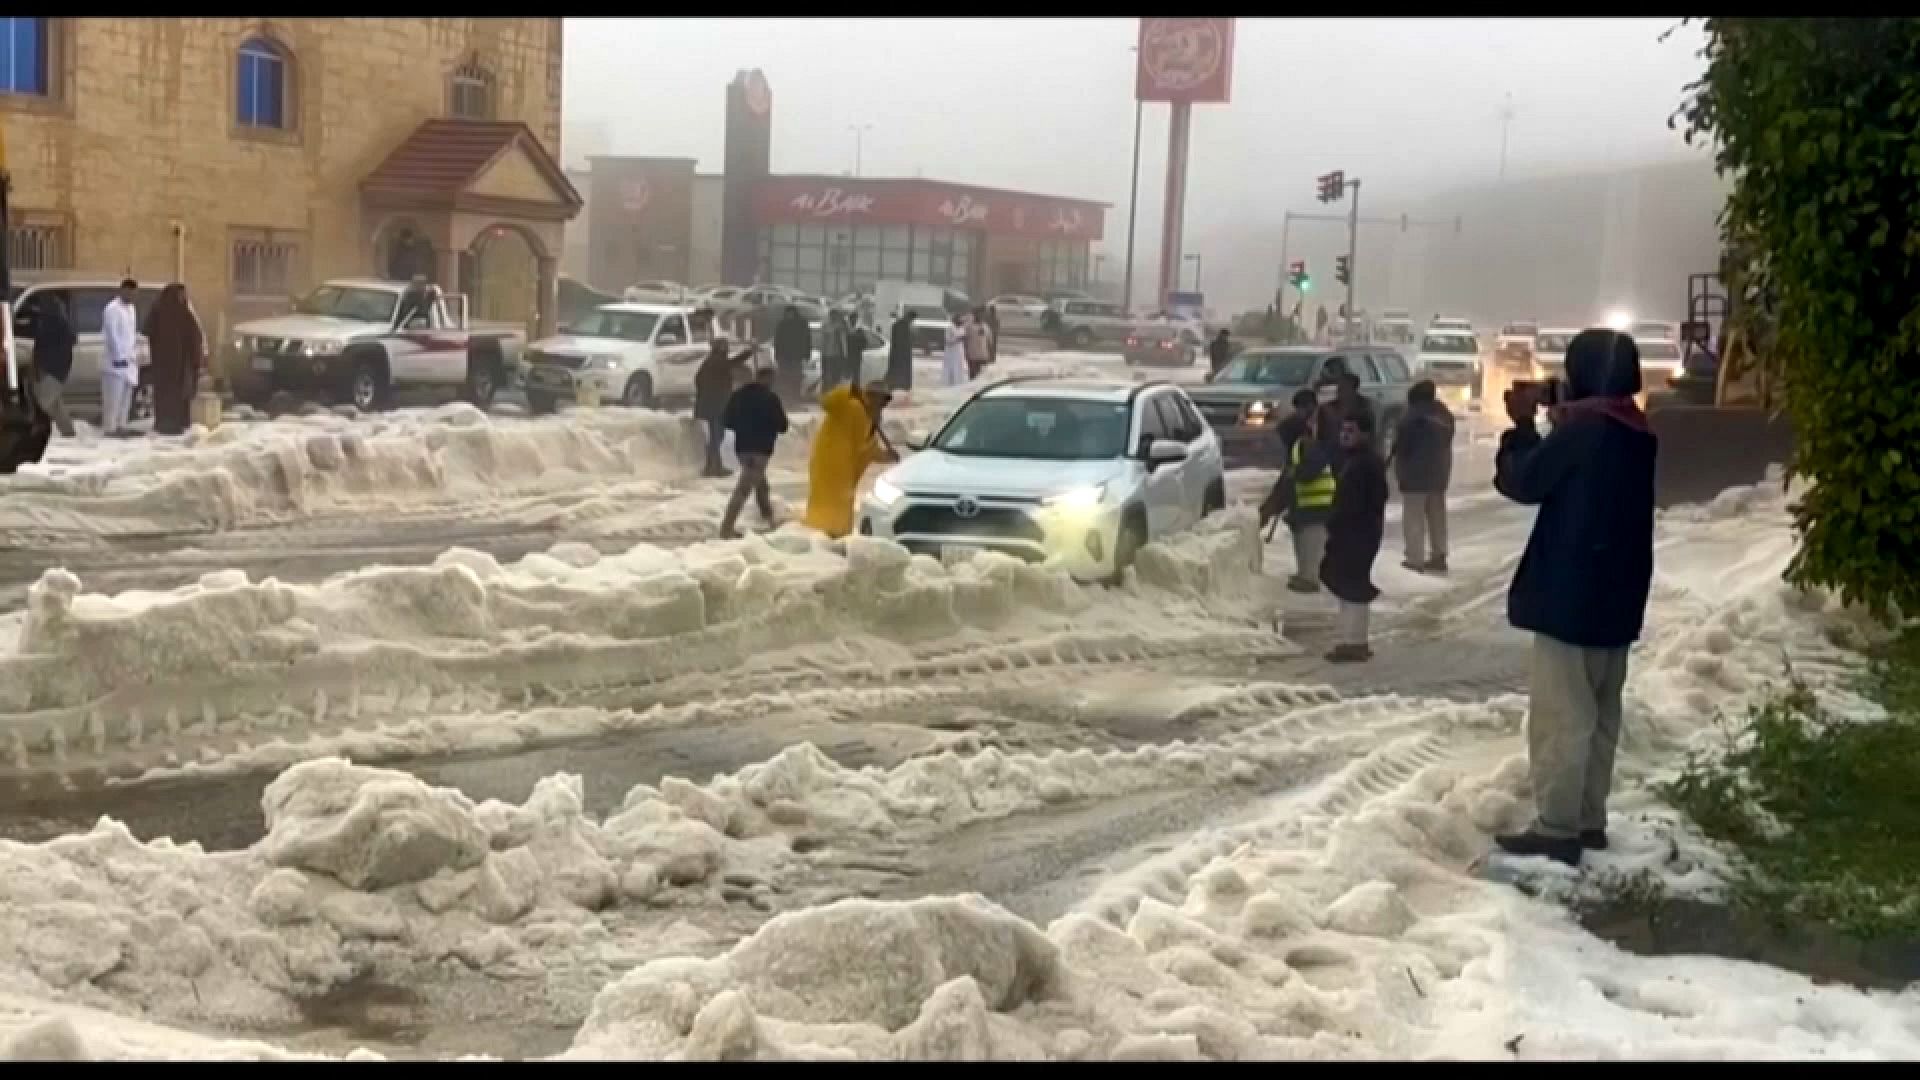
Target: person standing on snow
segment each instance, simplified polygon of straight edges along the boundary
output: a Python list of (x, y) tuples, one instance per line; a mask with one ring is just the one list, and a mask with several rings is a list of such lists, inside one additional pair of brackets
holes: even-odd
[[(847, 362), (849, 347), (849, 330), (845, 313), (838, 309), (831, 310), (823, 327), (820, 350), (821, 356), (821, 386), (823, 390), (834, 388), (851, 379)], [(856, 366), (850, 370), (857, 372), (857, 359)]]
[(1331, 663), (1361, 663), (1373, 657), (1368, 642), (1370, 606), (1380, 593), (1370, 580), (1371, 569), (1383, 541), (1385, 508), (1390, 496), (1385, 464), (1373, 446), (1374, 426), (1372, 414), (1363, 412), (1344, 418), (1341, 439), (1344, 455), (1339, 466), (1332, 505), (1326, 525), (1326, 553), (1321, 562), (1320, 579), (1339, 601), (1336, 644), (1324, 657)]
[(1281, 443), (1283, 468), (1261, 509), (1261, 524), (1264, 528), (1277, 516), (1289, 526), (1296, 569), (1286, 586), (1296, 593), (1312, 594), (1320, 591), (1320, 569), (1327, 542), (1326, 523), (1334, 502), (1336, 483), (1329, 461), (1314, 435), (1318, 401), (1313, 391), (1302, 388), (1292, 399), (1293, 411), (1279, 423), (1277, 433)]
[(976, 307), (965, 325), (965, 360), (970, 379), (977, 378), (990, 362), (990, 332), (985, 320), (984, 308)]
[(201, 325), (190, 305), (185, 285), (175, 282), (164, 286), (148, 315), (145, 330), (151, 357), (148, 372), (152, 393), (155, 433), (162, 435), (183, 435), (191, 423), (192, 402), (206, 355), (205, 341)]
[(997, 363), (999, 341), (1001, 332), (1001, 326), (996, 307), (990, 304), (984, 307), (984, 321), (988, 334), (987, 340), (988, 348), (987, 365), (991, 366)]
[(138, 283), (129, 277), (121, 282), (118, 295), (104, 307), (102, 316), (103, 360), (101, 375), (102, 412), (102, 431), (110, 437), (131, 434), (128, 424), (135, 392), (141, 378), (137, 355), (138, 318), (135, 302), (138, 292)]
[(1570, 341), (1565, 357), (1566, 402), (1551, 409), (1552, 431), (1542, 438), (1535, 425), (1540, 401), (1531, 389), (1508, 389), (1504, 402), (1513, 427), (1502, 435), (1496, 458), (1495, 488), (1517, 503), (1539, 507), (1508, 595), (1510, 624), (1534, 634), (1529, 693), (1528, 764), (1537, 817), (1524, 832), (1495, 837), (1500, 848), (1513, 855), (1541, 855), (1577, 867), (1585, 850), (1606, 849), (1606, 805), (1623, 714), (1622, 696), (1631, 646), (1642, 630), (1653, 568), (1654, 476), (1658, 445), (1635, 399), (1643, 387), (1637, 346), (1630, 336), (1606, 329), (1587, 329)]
[(1317, 434), (1330, 461), (1338, 463), (1344, 455), (1344, 420), (1363, 415), (1368, 419), (1367, 429), (1370, 435), (1377, 430), (1377, 422), (1371, 401), (1361, 394), (1359, 377), (1342, 367), (1333, 377), (1335, 388), (1334, 399), (1320, 406), (1320, 414), (1315, 425)]
[(1233, 352), (1229, 329), (1223, 327), (1208, 345), (1210, 376), (1216, 376), (1229, 363)]
[(76, 431), (64, 401), (65, 384), (71, 373), (76, 336), (65, 306), (55, 291), (38, 293), (39, 308), (34, 327), (34, 335), (32, 395), (37, 406), (65, 438), (75, 438)]
[(1446, 496), (1451, 471), (1455, 418), (1438, 398), (1434, 382), (1422, 379), (1409, 389), (1407, 411), (1398, 423), (1389, 462), (1393, 466), (1403, 505), (1404, 566), (1419, 573), (1445, 574), (1447, 570), (1448, 530)]
[(943, 378), (946, 386), (963, 385), (970, 377), (967, 361), (966, 346), (966, 314), (955, 314), (946, 330), (943, 357)]
[(722, 426), (734, 433), (736, 456), (740, 464), (738, 479), (728, 501), (720, 526), (721, 538), (736, 537), (735, 525), (749, 495), (753, 496), (762, 519), (770, 527), (775, 523), (766, 473), (778, 438), (789, 430), (789, 421), (779, 397), (772, 388), (776, 373), (773, 368), (760, 368), (753, 379), (732, 393), (723, 411)]
[(910, 311), (903, 308), (897, 314), (891, 325), (889, 337), (888, 384), (894, 392), (911, 392), (913, 376), (913, 317)]
[(837, 386), (820, 398), (824, 414), (810, 450), (808, 494), (804, 523), (836, 539), (853, 531), (855, 497), (862, 475), (872, 463), (898, 460), (880, 432), (881, 416), (891, 396), (884, 383), (873, 383), (860, 392), (852, 385)]
[(730, 354), (727, 338), (715, 336), (708, 353), (695, 372), (695, 392), (694, 415), (705, 424), (706, 448), (703, 475), (716, 478), (731, 475), (723, 465), (721, 453), (725, 431), (723, 416), (734, 389), (737, 371), (752, 352), (751, 346), (736, 357)]
[(774, 332), (773, 339), (776, 374), (775, 387), (783, 401), (798, 403), (803, 391), (805, 365), (812, 351), (812, 330), (795, 306), (787, 305)]

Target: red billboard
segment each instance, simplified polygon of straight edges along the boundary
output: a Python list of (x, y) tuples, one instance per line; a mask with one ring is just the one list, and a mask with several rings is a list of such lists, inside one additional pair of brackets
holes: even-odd
[(757, 224), (843, 224), (904, 225), (978, 229), (990, 234), (1088, 241), (1102, 238), (1105, 206), (1094, 202), (912, 179), (781, 176), (762, 180), (755, 189), (754, 214)]
[(1233, 50), (1234, 18), (1141, 18), (1136, 73), (1136, 98), (1141, 101), (1192, 103), (1227, 103), (1230, 98)]

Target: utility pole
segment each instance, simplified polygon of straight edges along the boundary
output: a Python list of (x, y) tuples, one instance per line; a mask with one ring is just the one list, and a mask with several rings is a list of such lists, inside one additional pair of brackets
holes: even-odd
[(1498, 179), (1503, 182), (1506, 175), (1510, 128), (1514, 115), (1511, 91), (1506, 93), (1501, 114), (1502, 128)]
[(1280, 249), (1280, 280), (1276, 295), (1279, 302), (1284, 303), (1284, 291), (1289, 282), (1289, 272), (1290, 264), (1288, 259), (1289, 233), (1294, 214), (1291, 210), (1283, 212), (1283, 225)]
[(9, 214), (10, 176), (8, 169), (4, 124), (0, 124), (0, 350), (4, 350), (4, 360), (6, 371), (6, 391), (10, 395), (20, 391), (20, 377), (15, 354), (9, 256), (10, 221)]
[(1348, 229), (1349, 274), (1346, 284), (1346, 342), (1350, 344), (1355, 341), (1354, 329), (1356, 313), (1355, 302), (1355, 281), (1357, 277), (1357, 239), (1359, 194), (1361, 181), (1356, 177), (1347, 181), (1347, 186), (1352, 195), (1349, 212)]
[(1122, 306), (1130, 312), (1133, 293), (1133, 284), (1135, 245), (1135, 234), (1137, 219), (1141, 138), (1144, 102), (1136, 101), (1136, 113), (1133, 139), (1131, 180)]
[(857, 178), (862, 175), (863, 161), (863, 139), (864, 133), (872, 129), (873, 124), (864, 124), (850, 125), (849, 129), (855, 136), (855, 159), (853, 176)]

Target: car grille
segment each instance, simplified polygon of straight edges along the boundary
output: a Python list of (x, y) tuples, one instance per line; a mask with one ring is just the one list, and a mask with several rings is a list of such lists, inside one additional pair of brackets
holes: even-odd
[(973, 517), (962, 517), (950, 506), (918, 504), (907, 508), (894, 523), (893, 530), (896, 534), (914, 533), (944, 536), (1015, 540), (1039, 543), (1044, 540), (1044, 532), (1036, 522), (1022, 510), (1006, 507), (981, 506)]
[(287, 343), (281, 339), (270, 337), (255, 337), (253, 341), (253, 351), (259, 355), (275, 355), (281, 352)]
[(571, 370), (577, 370), (581, 368), (584, 362), (585, 357), (534, 351), (528, 354), (528, 364), (548, 364)]
[(1238, 426), (1244, 411), (1244, 405), (1237, 403), (1221, 403), (1195, 402), (1204, 419), (1212, 426), (1217, 428)]

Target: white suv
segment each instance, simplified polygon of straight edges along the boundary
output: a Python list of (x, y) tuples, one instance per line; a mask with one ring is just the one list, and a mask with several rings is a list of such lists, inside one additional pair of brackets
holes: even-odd
[(1168, 383), (1015, 378), (996, 383), (972, 395), (921, 450), (879, 476), (863, 500), (857, 528), (862, 534), (894, 539), (912, 551), (944, 558), (983, 547), (1059, 567), (1084, 580), (1117, 580), (1142, 545), (1189, 526), (1225, 504), (1222, 451), (1214, 434), (1183, 391)]
[(551, 412), (559, 401), (574, 399), (576, 383), (593, 384), (602, 400), (634, 407), (654, 407), (658, 401), (690, 401), (694, 394), (694, 375), (708, 352), (713, 335), (710, 321), (681, 306), (628, 303), (604, 305), (585, 315), (557, 336), (534, 342), (525, 351), (525, 389), (531, 412)]

